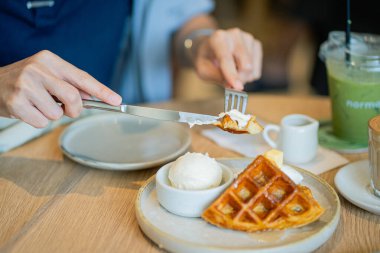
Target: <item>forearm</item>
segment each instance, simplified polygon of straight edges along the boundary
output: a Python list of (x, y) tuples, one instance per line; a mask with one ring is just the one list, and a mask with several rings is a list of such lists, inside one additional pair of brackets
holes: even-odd
[[(203, 14), (195, 17), (190, 20), (178, 30), (174, 37), (173, 45), (174, 49), (174, 58), (176, 62), (182, 66), (193, 67), (193, 55), (196, 51), (200, 41), (206, 37), (206, 33), (200, 33), (199, 36), (193, 37), (190, 42), (189, 38), (194, 32), (198, 30), (215, 29), (217, 28), (217, 24), (214, 18), (207, 14)], [(185, 45), (185, 41), (192, 44), (187, 44), (188, 48), (187, 49)]]

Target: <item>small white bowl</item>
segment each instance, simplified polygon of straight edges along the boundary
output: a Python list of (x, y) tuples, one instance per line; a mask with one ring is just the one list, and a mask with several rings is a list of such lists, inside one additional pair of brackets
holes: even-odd
[(169, 170), (173, 163), (174, 162), (161, 166), (156, 175), (156, 188), (158, 201), (165, 209), (174, 214), (185, 217), (200, 217), (203, 212), (233, 181), (234, 177), (232, 170), (226, 166), (219, 163), (222, 169), (222, 181), (220, 185), (216, 187), (204, 190), (183, 190), (172, 187), (168, 177)]

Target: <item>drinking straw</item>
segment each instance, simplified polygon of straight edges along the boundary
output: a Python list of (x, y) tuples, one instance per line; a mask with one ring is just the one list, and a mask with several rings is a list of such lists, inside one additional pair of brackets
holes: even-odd
[(347, 65), (350, 65), (351, 60), (350, 53), (351, 34), (351, 28), (350, 9), (350, 0), (347, 0), (346, 3), (346, 23), (345, 44), (346, 48), (345, 55), (345, 60)]

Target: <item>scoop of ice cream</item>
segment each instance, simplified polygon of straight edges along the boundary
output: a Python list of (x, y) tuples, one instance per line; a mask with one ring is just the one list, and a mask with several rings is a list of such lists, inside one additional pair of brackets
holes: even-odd
[(202, 190), (212, 188), (217, 186), (221, 184), (222, 178), (222, 170), (219, 164), (214, 159), (200, 153), (189, 153), (189, 152), (179, 158), (174, 162), (169, 170), (168, 177), (172, 186), (179, 189), (190, 190)]

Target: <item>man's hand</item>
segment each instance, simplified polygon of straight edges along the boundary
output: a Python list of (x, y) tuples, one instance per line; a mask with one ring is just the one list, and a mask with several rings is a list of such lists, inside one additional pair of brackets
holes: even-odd
[(216, 82), (222, 84), (226, 87), (238, 90), (243, 90), (244, 84), (260, 78), (262, 69), (262, 59), (263, 55), (261, 43), (251, 35), (237, 28), (226, 30), (216, 30), (211, 36), (200, 38), (195, 47), (193, 58), (193, 64), (196, 71), (201, 78), (207, 80)]
[[(49, 51), (44, 50), (30, 57), (15, 63), (0, 68), (0, 116), (13, 117), (20, 119), (35, 127), (41, 128), (46, 126), (50, 120), (57, 120), (64, 114), (70, 117), (78, 117), (82, 109), (82, 98), (89, 98), (93, 96), (103, 101), (112, 105), (119, 105), (121, 102), (121, 97), (95, 79), (87, 73), (77, 68)], [(63, 107), (59, 106), (55, 101), (53, 96), (63, 103)]]

